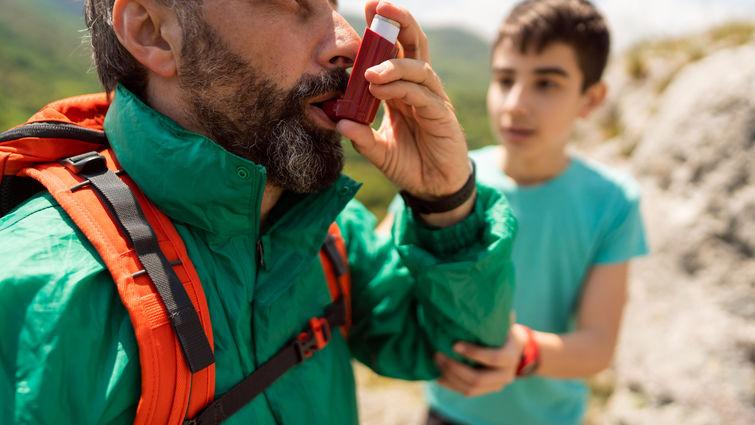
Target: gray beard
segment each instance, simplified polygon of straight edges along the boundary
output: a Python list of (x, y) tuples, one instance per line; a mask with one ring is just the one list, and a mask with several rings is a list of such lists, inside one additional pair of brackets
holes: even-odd
[(316, 126), (306, 115), (307, 100), (321, 94), (344, 89), (349, 78), (344, 70), (329, 71), (320, 75), (304, 75), (291, 90), (280, 89), (271, 80), (257, 76), (257, 71), (232, 52), (206, 22), (199, 20), (203, 23), (195, 26), (184, 41), (181, 63), (178, 70), (179, 83), (187, 94), (190, 119), (195, 121), (208, 137), (231, 153), (252, 161), (266, 168), (268, 182), (284, 189), (299, 193), (315, 192), (332, 184), (340, 175), (344, 162), (344, 152), (337, 132)]

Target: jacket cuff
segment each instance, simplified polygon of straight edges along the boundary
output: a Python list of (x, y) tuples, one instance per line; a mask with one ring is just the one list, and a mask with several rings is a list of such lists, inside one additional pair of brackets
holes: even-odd
[(460, 222), (446, 228), (436, 228), (428, 225), (414, 213), (412, 209), (406, 206), (397, 213), (394, 228), (394, 241), (398, 247), (409, 245), (415, 245), (437, 257), (444, 258), (466, 251), (471, 247), (483, 243), (488, 239), (485, 234), (495, 216), (501, 217), (500, 208), (508, 209), (508, 205), (502, 195), (497, 191), (478, 183), (477, 188), (477, 196), (472, 213)]

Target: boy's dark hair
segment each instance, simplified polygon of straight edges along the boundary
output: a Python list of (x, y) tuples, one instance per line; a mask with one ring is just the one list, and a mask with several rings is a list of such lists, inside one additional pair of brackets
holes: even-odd
[(610, 48), (610, 38), (609, 31), (603, 17), (588, 0), (527, 0), (520, 3), (512, 10), (499, 29), (498, 35), (493, 45), (493, 52), (504, 40), (510, 40), (522, 54), (533, 48), (537, 54), (554, 42), (564, 42), (574, 49), (583, 78), (582, 90), (584, 90), (600, 80), (606, 65)]

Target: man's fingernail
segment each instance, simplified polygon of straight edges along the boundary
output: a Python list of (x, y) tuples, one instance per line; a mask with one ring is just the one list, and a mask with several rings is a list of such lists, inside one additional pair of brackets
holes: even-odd
[(387, 67), (384, 62), (368, 69), (368, 71), (370, 71), (377, 74), (381, 74), (386, 71)]
[(463, 353), (466, 351), (466, 347), (465, 344), (461, 343), (457, 343), (452, 346), (453, 350), (458, 353)]

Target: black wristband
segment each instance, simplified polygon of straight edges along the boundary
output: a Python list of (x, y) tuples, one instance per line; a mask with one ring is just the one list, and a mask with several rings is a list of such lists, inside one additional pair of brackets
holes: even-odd
[(460, 190), (450, 195), (434, 201), (423, 200), (413, 196), (402, 189), (399, 193), (406, 205), (416, 212), (422, 214), (440, 213), (450, 211), (458, 207), (468, 200), (473, 193), (476, 185), (475, 172), (475, 163), (470, 159), (470, 163), (471, 171), (468, 180)]

